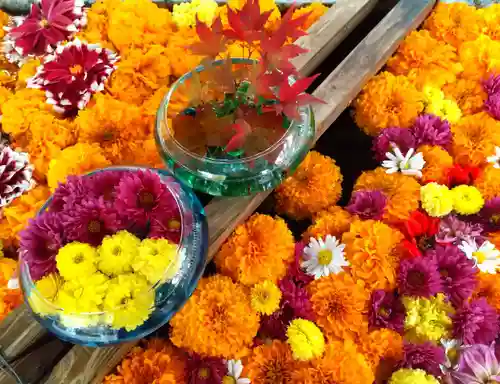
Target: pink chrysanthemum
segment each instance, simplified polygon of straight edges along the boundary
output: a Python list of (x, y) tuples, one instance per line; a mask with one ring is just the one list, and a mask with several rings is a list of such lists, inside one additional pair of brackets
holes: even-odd
[(47, 103), (52, 104), (55, 110), (60, 113), (73, 114), (86, 106), (93, 94), (103, 90), (105, 81), (115, 69), (114, 64), (118, 61), (118, 56), (110, 50), (102, 48), (96, 44), (85, 44), (76, 39), (63, 46), (58, 46), (54, 54), (47, 57), (43, 65), (39, 67), (35, 76), (28, 81), (28, 87), (44, 89), (47, 97)]
[(485, 109), (494, 119), (499, 120), (500, 120), (500, 92), (489, 96), (487, 100), (485, 101), (484, 105)]
[(227, 372), (227, 368), (225, 363), (222, 359), (213, 357), (202, 357), (196, 354), (192, 354), (187, 360), (186, 371), (186, 376), (189, 384), (217, 384), (222, 383), (223, 378)]
[(79, 27), (84, 23), (84, 16), (82, 8), (85, 3), (81, 0), (41, 0), (41, 2), (32, 4), (30, 13), (21, 24), (10, 31), (10, 36), (14, 39), (15, 49), (22, 55), (41, 55), (52, 51), (52, 47), (63, 41), (69, 40), (72, 34), (78, 31)]
[(500, 360), (495, 353), (495, 345), (486, 345), (478, 344), (467, 347), (461, 354), (459, 359), (458, 370), (450, 373), (452, 384), (490, 384), (500, 382)]
[(13, 200), (27, 190), (32, 187), (32, 181), (33, 167), (29, 162), (29, 157), (27, 153), (13, 151), (10, 147), (6, 146), (0, 149), (0, 207), (6, 206)]
[(411, 128), (412, 133), (415, 138), (417, 148), (422, 145), (440, 146), (446, 149), (450, 145), (452, 138), (451, 128), (449, 122), (440, 118), (440, 117), (430, 114), (426, 114), (418, 117)]
[(89, 184), (93, 194), (99, 197), (101, 197), (106, 201), (113, 201), (116, 197), (117, 187), (121, 179), (125, 174), (130, 173), (126, 171), (110, 170), (106, 170), (104, 171), (95, 173), (88, 178)]
[(182, 223), (180, 215), (180, 211), (178, 209), (174, 212), (169, 212), (168, 215), (161, 215), (152, 217), (150, 223), (150, 228), (147, 237), (152, 238), (163, 238), (167, 239), (176, 244), (180, 243), (182, 228)]
[(387, 198), (383, 192), (378, 190), (372, 191), (358, 191), (353, 193), (350, 201), (346, 208), (347, 211), (353, 215), (357, 215), (364, 220), (379, 220), (383, 217), (387, 200)]
[(386, 153), (392, 151), (393, 146), (398, 147), (403, 153), (407, 153), (410, 148), (415, 148), (415, 138), (410, 130), (397, 127), (390, 127), (382, 130), (380, 134), (373, 140), (373, 145), (372, 149), (375, 154), (375, 159), (380, 162), (386, 158)]
[(444, 364), (446, 359), (444, 350), (441, 346), (437, 346), (430, 342), (427, 342), (419, 344), (414, 344), (405, 342), (403, 352), (403, 360), (399, 363), (399, 368), (421, 369), (434, 376), (440, 376), (441, 372), (440, 365)]
[(405, 309), (400, 297), (396, 293), (391, 291), (389, 292), (382, 290), (373, 290), (371, 297), (371, 301), (369, 307), (369, 325), (373, 328), (388, 328), (400, 333), (404, 331)]
[(453, 244), (457, 245), (462, 243), (462, 241), (476, 239), (480, 238), (483, 231), (482, 225), (478, 223), (465, 222), (453, 214), (451, 214), (440, 220), (439, 230), (436, 236), (436, 243), (446, 245)]
[(464, 304), (452, 317), (454, 338), (461, 340), (466, 344), (488, 344), (494, 341), (499, 331), (498, 316), (494, 308), (490, 306), (484, 297)]
[(492, 74), (489, 78), (483, 81), (483, 87), (485, 91), (486, 91), (488, 95), (492, 95), (498, 93), (500, 93), (500, 76)]
[(480, 223), (483, 224), (484, 228), (486, 232), (493, 232), (500, 231), (500, 196), (499, 196), (487, 201), (486, 202), (483, 208), (480, 212), (479, 217)]
[(398, 279), (399, 290), (402, 295), (421, 297), (430, 297), (442, 291), (443, 287), (435, 261), (427, 258), (418, 257), (416, 258), (402, 260), (400, 263)]
[(92, 198), (97, 198), (97, 195), (93, 193), (91, 186), (88, 179), (84, 177), (69, 175), (67, 178), (65, 183), (60, 183), (53, 194), (49, 209), (52, 212), (68, 211), (73, 209), (74, 205), (85, 199)]

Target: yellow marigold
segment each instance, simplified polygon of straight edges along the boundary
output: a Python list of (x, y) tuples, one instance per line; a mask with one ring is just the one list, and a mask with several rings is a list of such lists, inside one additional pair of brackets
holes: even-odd
[(392, 374), (388, 383), (389, 384), (439, 384), (439, 381), (433, 376), (425, 371), (421, 369), (405, 369), (400, 369)]
[(245, 366), (242, 376), (250, 379), (252, 384), (285, 384), (292, 383), (292, 376), (297, 363), (293, 360), (290, 348), (286, 343), (278, 340), (273, 340), (270, 344), (259, 346), (253, 349), (252, 353), (248, 358), (248, 362)]
[(487, 77), (490, 73), (494, 73), (500, 71), (500, 41), (493, 40), (486, 35), (481, 35), (475, 40), (466, 42), (459, 48), (459, 57), (464, 69), (462, 77), (479, 80)]
[(299, 220), (310, 217), (314, 214), (334, 204), (339, 200), (341, 193), (342, 174), (334, 159), (323, 155), (315, 151), (310, 151), (292, 176), (288, 177), (282, 184), (277, 187), (275, 192), (277, 212), (284, 213), (292, 218)]
[(216, 275), (211, 277), (201, 279), (194, 293), (181, 310), (175, 314), (170, 322), (171, 328), (171, 341), (177, 346), (204, 355), (215, 356), (230, 359), (234, 358), (238, 359), (248, 354), (251, 345), (259, 327), (259, 316), (251, 307), (249, 294), (247, 288), (232, 281), (228, 276)]
[(37, 69), (41, 64), (40, 60), (36, 58), (32, 58), (27, 61), (20, 67), (17, 78), (16, 88), (22, 88), (26, 87), (27, 80), (35, 75)]
[(364, 88), (354, 103), (356, 124), (366, 133), (373, 136), (379, 134), (382, 129), (392, 126), (397, 126), (407, 128), (413, 123), (416, 118), (424, 109), (423, 96), (405, 76), (396, 76), (388, 72), (383, 72), (370, 80)]
[(348, 231), (353, 218), (349, 212), (338, 206), (332, 206), (315, 214), (312, 219), (312, 223), (302, 235), (302, 239), (308, 242), (311, 237), (315, 238), (324, 237), (327, 235), (331, 235), (339, 238), (343, 233)]
[(48, 171), (51, 160), (59, 155), (62, 149), (57, 145), (49, 141), (43, 142), (32, 142), (25, 146), (18, 146), (15, 142), (13, 146), (29, 153), (30, 157), (30, 161), (34, 167), (34, 175), (37, 180), (41, 182), (46, 182), (46, 175)]
[(426, 183), (434, 181), (439, 182), (444, 182), (447, 168), (452, 167), (453, 165), (453, 159), (446, 150), (439, 146), (424, 145), (419, 147), (417, 151), (422, 153), (425, 161), (424, 167), (422, 171), (422, 175), (421, 182)]
[(44, 146), (47, 142), (62, 149), (76, 143), (77, 130), (73, 121), (60, 118), (51, 113), (44, 111), (40, 111), (38, 112), (33, 112), (30, 118), (29, 129), (26, 136), (30, 140), (29, 146), (34, 149), (38, 146)]
[(279, 308), (282, 295), (281, 291), (276, 284), (268, 280), (264, 281), (264, 282), (254, 285), (251, 290), (251, 305), (254, 310), (259, 313), (270, 315), (276, 311)]
[(11, 90), (5, 87), (1, 86), (0, 87), (0, 115), (2, 112), (2, 106), (11, 98), (13, 94)]
[(98, 0), (93, 3), (86, 13), (87, 19), (87, 25), (75, 36), (83, 41), (89, 41), (87, 42), (97, 43), (106, 48), (114, 50), (116, 49), (110, 41), (107, 35), (109, 12), (115, 8), (120, 4), (121, 0)]
[(474, 184), (482, 194), (483, 198), (487, 201), (499, 196), (500, 196), (500, 169), (495, 168), (490, 166), (485, 168), (481, 175), (475, 180)]
[(435, 182), (431, 182), (423, 186), (420, 191), (422, 207), (431, 217), (443, 217), (450, 213), (453, 209), (453, 196), (451, 192), (446, 185), (441, 185)]
[(420, 200), (420, 185), (416, 179), (412, 177), (406, 176), (400, 173), (387, 174), (385, 168), (380, 167), (372, 171), (365, 171), (358, 179), (354, 187), (354, 191), (365, 190), (380, 190), (387, 196), (387, 203), (383, 219), (389, 223), (396, 224), (407, 220), (412, 212), (418, 209)]
[(313, 310), (316, 316), (316, 322), (322, 329), (328, 338), (335, 337), (342, 339), (353, 339), (360, 334), (366, 333), (368, 328), (366, 309), (366, 304), (369, 297), (369, 291), (366, 290), (361, 281), (355, 282), (351, 276), (345, 273), (337, 274), (333, 274), (316, 280), (309, 284), (308, 288)]
[(251, 285), (268, 280), (275, 282), (285, 276), (289, 263), (294, 259), (294, 239), (284, 220), (278, 217), (274, 218), (270, 216), (261, 214), (254, 214), (245, 223), (238, 226), (222, 246), (214, 258), (218, 271), (245, 285)]
[(443, 90), (446, 98), (453, 100), (457, 103), (462, 112), (463, 115), (471, 115), (480, 112), (483, 108), (484, 103), (487, 99), (487, 95), (482, 85), (481, 81), (468, 79), (459, 79), (456, 81), (448, 84), (444, 86)]
[(295, 19), (305, 14), (310, 13), (302, 27), (303, 30), (307, 30), (323, 16), (327, 12), (329, 8), (320, 2), (316, 1), (307, 6), (299, 8), (300, 9), (295, 10), (292, 16), (292, 19)]
[(489, 304), (497, 310), (497, 312), (500, 312), (500, 280), (497, 275), (493, 274), (485, 273), (479, 273), (477, 276), (477, 285), (475, 290), (473, 294), (473, 298), (482, 298), (486, 299)]
[(418, 90), (422, 90), (425, 86), (429, 85), (440, 88), (447, 84), (451, 84), (456, 82), (457, 78), (455, 74), (448, 70), (441, 69), (437, 67), (434, 67), (429, 69), (411, 69), (406, 76), (417, 89)]
[(3, 39), (4, 35), (5, 37), (6, 32), (3, 27), (8, 26), (8, 25), (10, 18), (8, 14), (2, 11), (0, 11), (0, 39)]
[(100, 94), (95, 96), (95, 103), (80, 112), (75, 122), (79, 129), (79, 141), (84, 143), (97, 144), (101, 147), (103, 155), (114, 164), (124, 163), (128, 163), (130, 158), (133, 158), (135, 152), (143, 149), (138, 146), (138, 140), (145, 139), (149, 129), (146, 118), (142, 114), (140, 108), (122, 101), (115, 99), (108, 95)]
[(144, 383), (179, 384), (185, 382), (186, 357), (184, 353), (178, 349), (169, 342), (162, 339), (151, 339), (147, 341), (143, 341), (141, 346), (134, 347), (116, 368), (116, 372), (104, 378), (104, 384), (140, 384)]
[(322, 356), (325, 349), (325, 339), (320, 329), (311, 320), (295, 319), (289, 323), (286, 334), (288, 343), (291, 347), (294, 359), (301, 361), (306, 361)]
[(155, 139), (151, 137), (151, 138), (141, 141), (137, 141), (137, 147), (141, 149), (132, 154), (132, 164), (151, 167), (156, 168), (164, 168), (165, 164), (162, 159), (158, 150)]
[(450, 4), (440, 2), (431, 15), (427, 19), (424, 24), (424, 28), (428, 30), (437, 39), (445, 42), (457, 48), (464, 42), (475, 40), (481, 33), (483, 26), (482, 20), (475, 7), (462, 3), (454, 3)]
[(199, 39), (194, 28), (182, 28), (177, 31), (170, 34), (167, 46), (168, 48), (166, 52), (168, 58), (170, 62), (172, 75), (179, 77), (191, 70), (199, 64), (203, 57), (192, 54), (188, 48), (186, 47), (199, 41)]
[(403, 240), (404, 236), (398, 231), (381, 222), (372, 220), (361, 221), (357, 220), (352, 223), (349, 232), (345, 232), (342, 237), (342, 241), (346, 246), (345, 251), (346, 257), (351, 265), (350, 271), (354, 279), (363, 281), (368, 289), (392, 289), (396, 287), (397, 268), (394, 268), (393, 261), (390, 256), (396, 246)]
[(451, 152), (456, 162), (462, 165), (469, 165), (480, 166), (486, 163), (487, 157), (495, 153), (495, 146), (500, 146), (500, 123), (486, 113), (482, 112), (477, 114), (464, 117), (458, 123), (452, 124), (451, 128), (453, 135), (452, 147)]
[(310, 365), (304, 365), (300, 366), (294, 371), (291, 382), (297, 384), (337, 383), (348, 384), (366, 384), (374, 382), (374, 376), (364, 356), (357, 350), (355, 344), (348, 340), (340, 341), (332, 340), (327, 345), (323, 357), (313, 360)]
[(179, 28), (194, 27), (197, 19), (210, 26), (217, 12), (217, 3), (213, 0), (193, 0), (190, 2), (184, 2), (173, 5), (172, 19)]
[(445, 99), (439, 101), (433, 102), (427, 105), (425, 109), (426, 113), (435, 115), (442, 118), (443, 120), (447, 120), (451, 123), (455, 123), (459, 121), (462, 116), (462, 113), (457, 103), (452, 100)]
[(500, 4), (490, 4), (489, 6), (484, 8), (478, 9), (478, 13), (483, 20), (485, 27), (482, 32), (487, 35), (491, 38), (495, 40), (500, 40)]
[(51, 189), (55, 189), (59, 182), (65, 182), (68, 175), (79, 175), (87, 173), (93, 170), (105, 167), (110, 166), (111, 162), (105, 157), (102, 149), (95, 143), (91, 144), (85, 143), (77, 143), (76, 145), (68, 147), (61, 151), (58, 157), (51, 160), (47, 176), (48, 185)]

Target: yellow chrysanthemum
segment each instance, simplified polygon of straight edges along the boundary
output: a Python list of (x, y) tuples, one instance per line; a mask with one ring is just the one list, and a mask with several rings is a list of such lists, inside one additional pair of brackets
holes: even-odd
[(400, 369), (393, 374), (389, 380), (388, 384), (439, 384), (439, 382), (433, 375), (427, 374), (425, 370), (419, 369)]
[(439, 146), (422, 145), (416, 151), (422, 153), (425, 163), (422, 173), (421, 181), (424, 183), (433, 182), (444, 182), (447, 169), (453, 166), (453, 159), (446, 150)]
[(453, 197), (453, 209), (461, 215), (470, 215), (478, 213), (484, 205), (485, 201), (481, 193), (476, 187), (467, 185), (461, 185), (456, 187), (451, 190)]
[(445, 216), (451, 212), (453, 208), (453, 195), (446, 185), (441, 185), (437, 183), (433, 182), (421, 187), (420, 195), (422, 207), (430, 216), (435, 217), (441, 217)]
[(308, 242), (311, 237), (316, 238), (324, 237), (327, 235), (331, 235), (340, 238), (343, 233), (348, 231), (353, 218), (349, 212), (338, 206), (332, 206), (324, 210), (319, 212), (313, 216), (312, 223), (302, 235), (302, 239), (307, 242)]
[(52, 273), (35, 282), (35, 289), (31, 290), (28, 300), (30, 307), (33, 311), (41, 316), (48, 316), (57, 312), (56, 310), (55, 301), (59, 290), (63, 282), (59, 275), (55, 273)]
[(213, 0), (194, 0), (173, 5), (172, 19), (178, 27), (184, 28), (187, 27), (193, 27), (196, 22), (196, 18), (207, 25), (211, 25), (214, 18), (217, 12), (217, 3)]
[[(68, 281), (63, 285), (62, 290), (66, 296), (66, 300), (69, 302), (70, 297), (73, 298), (72, 304), (74, 313), (84, 313), (99, 312), (102, 308), (103, 301), (109, 285), (109, 277), (99, 272), (98, 272), (88, 276), (82, 276)], [(66, 306), (65, 310), (70, 310)]]
[(64, 279), (69, 280), (80, 277), (87, 277), (93, 274), (96, 270), (97, 253), (96, 249), (89, 245), (89, 244), (77, 242), (73, 242), (65, 245), (59, 250), (56, 256), (56, 263), (58, 271)]
[(455, 123), (459, 121), (462, 115), (462, 113), (458, 105), (455, 101), (451, 100), (445, 100), (447, 99), (441, 101), (428, 104), (425, 109), (425, 113), (433, 114), (440, 117), (445, 120), (449, 121), (451, 123)]
[(456, 81), (448, 84), (444, 86), (443, 91), (447, 99), (454, 100), (458, 105), (464, 115), (471, 115), (479, 112), (483, 109), (484, 103), (487, 99), (487, 95), (484, 89), (481, 81), (468, 79), (459, 79)]
[(135, 236), (127, 231), (123, 230), (111, 236), (106, 236), (103, 240), (98, 250), (99, 254), (98, 269), (104, 273), (110, 275), (117, 275), (126, 272), (132, 272), (132, 264), (137, 255), (141, 241)]
[(487, 35), (494, 40), (500, 40), (500, 4), (490, 4), (489, 6), (484, 8), (478, 9), (478, 14), (482, 19), (484, 23), (485, 27), (483, 33)]
[(276, 311), (279, 307), (282, 294), (280, 290), (274, 282), (267, 280), (253, 286), (251, 290), (251, 305), (254, 310), (259, 313), (270, 315)]
[(487, 36), (482, 34), (476, 40), (465, 42), (459, 49), (459, 54), (460, 60), (464, 68), (462, 75), (464, 78), (480, 80), (486, 77), (491, 73), (498, 73), (500, 70), (500, 41), (496, 41)]
[(159, 281), (168, 281), (175, 275), (179, 267), (179, 262), (177, 252), (177, 245), (170, 242), (166, 239), (145, 239), (139, 245), (137, 254), (133, 260), (131, 266), (134, 271), (143, 275), (149, 282), (154, 284)]
[(425, 298), (403, 297), (403, 303), (406, 309), (405, 326), (405, 336), (409, 341), (416, 342), (424, 342), (429, 340), (436, 342), (443, 338), (448, 338), (452, 328), (452, 321), (450, 317), (454, 312), (454, 309), (443, 294), (439, 293), (435, 297)]
[(287, 329), (287, 341), (291, 348), (294, 360), (307, 361), (312, 359), (321, 357), (323, 355), (325, 348), (325, 339), (320, 329), (312, 321), (301, 319), (296, 319), (291, 321)]
[(445, 98), (444, 93), (440, 88), (430, 85), (427, 85), (423, 87), (422, 92), (424, 101), (424, 105), (427, 106), (430, 104), (434, 103), (438, 103), (442, 102)]

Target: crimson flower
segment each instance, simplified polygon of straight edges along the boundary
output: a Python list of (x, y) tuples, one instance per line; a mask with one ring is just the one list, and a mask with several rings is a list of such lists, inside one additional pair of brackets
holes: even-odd
[(82, 17), (83, 13), (82, 8), (84, 4), (83, 0), (43, 0), (38, 4), (32, 4), (31, 12), (21, 24), (10, 31), (11, 36), (14, 40), (16, 48), (22, 52), (22, 56), (30, 54), (41, 55), (52, 51), (52, 47), (63, 41), (68, 40), (73, 33), (76, 32), (83, 21)]
[(412, 257), (418, 257), (422, 255), (422, 252), (432, 247), (434, 243), (434, 237), (438, 232), (440, 219), (431, 217), (420, 211), (414, 211), (409, 218), (404, 224), (402, 231), (406, 237), (403, 241), (403, 245)]
[(472, 185), (476, 178), (479, 177), (481, 171), (478, 167), (466, 165), (464, 166), (456, 164), (446, 170), (446, 183), (448, 187), (452, 188), (459, 185)]

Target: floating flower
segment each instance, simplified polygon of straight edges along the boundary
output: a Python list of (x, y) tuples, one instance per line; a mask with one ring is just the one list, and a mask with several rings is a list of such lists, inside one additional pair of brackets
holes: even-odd
[(56, 260), (57, 268), (62, 277), (68, 280), (80, 277), (87, 277), (96, 272), (96, 268), (97, 250), (88, 244), (77, 242), (72, 242), (60, 248), (56, 256)]
[(223, 378), (226, 371), (226, 365), (222, 359), (214, 357), (202, 357), (197, 354), (192, 354), (187, 360), (186, 371), (187, 369), (187, 381), (191, 384), (208, 384), (223, 383)]
[(171, 339), (174, 344), (200, 354), (211, 356), (218, 356), (226, 358), (238, 358), (246, 355), (259, 327), (259, 318), (257, 313), (252, 309), (248, 292), (242, 285), (232, 282), (231, 278), (220, 275), (201, 279), (194, 293), (181, 310), (175, 314), (170, 323), (171, 327)]
[(398, 147), (393, 148), (393, 153), (389, 152), (386, 155), (388, 159), (382, 162), (382, 166), (387, 169), (387, 174), (395, 173), (400, 171), (402, 174), (412, 176), (422, 177), (422, 169), (425, 164), (422, 153), (418, 153), (414, 154), (415, 150), (412, 148), (404, 155), (402, 154)]
[(500, 363), (495, 354), (494, 346), (490, 346), (481, 344), (477, 344), (464, 349), (460, 356), (459, 365), (459, 370), (449, 373), (456, 384), (485, 384), (498, 382), (500, 379)]
[(495, 154), (491, 156), (487, 157), (487, 162), (492, 164), (494, 168), (500, 168), (500, 147), (496, 145), (495, 150)]
[(441, 117), (430, 114), (426, 114), (418, 117), (411, 128), (411, 131), (415, 139), (415, 149), (423, 145), (440, 146), (444, 148), (447, 148), (451, 142), (452, 138), (451, 130), (449, 122), (440, 118)]
[(403, 368), (393, 373), (391, 377), (388, 382), (388, 384), (439, 384), (439, 382), (434, 376), (427, 374), (424, 370), (418, 369), (405, 369)]
[(430, 342), (416, 344), (408, 343), (404, 343), (404, 350), (403, 359), (400, 364), (400, 368), (404, 368), (421, 369), (434, 376), (440, 376), (441, 372), (440, 365), (445, 364), (445, 352), (443, 348), (439, 346), (437, 346)]
[(399, 333), (402, 333), (404, 328), (405, 308), (402, 303), (401, 299), (394, 291), (374, 290), (371, 295), (371, 299), (369, 313), (369, 325), (373, 328), (386, 328), (391, 329)]
[(69, 113), (74, 114), (85, 107), (93, 94), (104, 89), (104, 82), (114, 70), (114, 65), (118, 59), (114, 53), (95, 44), (85, 44), (76, 39), (63, 46), (58, 46), (54, 54), (46, 57), (43, 65), (39, 67), (34, 77), (29, 80), (28, 88), (39, 88), (45, 91), (48, 103), (53, 105), (55, 111), (62, 113)]
[(399, 270), (398, 283), (399, 291), (404, 295), (416, 297), (431, 297), (443, 290), (441, 279), (437, 269), (437, 265), (434, 260), (422, 258), (413, 258), (411, 259), (405, 259), (401, 261)]
[(374, 191), (359, 191), (352, 194), (350, 202), (346, 207), (346, 210), (353, 215), (357, 215), (360, 219), (367, 220), (373, 219), (374, 220), (378, 220), (382, 219), (387, 201), (386, 196), (380, 191), (376, 190)]
[(338, 206), (332, 206), (324, 210), (319, 212), (313, 216), (312, 223), (302, 235), (303, 241), (308, 242), (311, 237), (317, 238), (321, 237), (323, 238), (328, 235), (339, 237), (345, 232), (349, 230), (350, 224), (352, 220), (352, 217), (348, 211)]
[(413, 212), (408, 220), (404, 224), (403, 229), (403, 233), (406, 239), (402, 241), (405, 248), (412, 257), (416, 257), (421, 256), (423, 251), (431, 248), (434, 244), (434, 237), (437, 233), (440, 220), (429, 216), (419, 210)]
[(64, 211), (68, 212), (83, 200), (88, 199), (97, 199), (98, 196), (92, 191), (88, 178), (75, 176), (68, 176), (65, 183), (60, 183), (53, 193), (50, 208), (50, 212), (59, 212)]
[(271, 344), (259, 346), (253, 349), (252, 353), (248, 358), (249, 363), (246, 364), (244, 373), (250, 380), (252, 384), (287, 384), (292, 382), (292, 375), (295, 369), (296, 364), (292, 357), (292, 353), (289, 346), (285, 343), (274, 339)]
[(35, 282), (36, 291), (32, 290), (27, 300), (32, 310), (39, 315), (43, 317), (57, 313), (57, 307), (51, 304), (56, 301), (57, 295), (63, 283), (63, 281), (57, 273), (50, 273)]
[(249, 384), (251, 383), (250, 379), (241, 377), (243, 369), (243, 366), (241, 360), (229, 360), (226, 362), (227, 366), (227, 375), (222, 378), (222, 384)]
[(453, 207), (456, 212), (461, 215), (470, 215), (478, 213), (484, 205), (484, 200), (480, 191), (476, 187), (472, 186), (464, 185), (459, 186), (455, 187), (451, 190), (453, 197)]
[(482, 273), (477, 274), (477, 286), (473, 295), (474, 298), (483, 298), (498, 312), (500, 312), (500, 279), (495, 275), (488, 274)]
[(489, 344), (494, 341), (498, 334), (499, 330), (498, 316), (494, 308), (490, 306), (484, 297), (469, 302), (465, 302), (457, 311), (452, 318), (453, 322), (453, 334), (454, 338), (461, 340), (466, 344)]
[[(97, 316), (91, 315), (78, 316), (81, 313), (91, 313), (100, 312), (110, 285), (111, 286), (109, 277), (99, 272), (88, 274), (82, 273), (82, 276), (74, 276), (59, 287), (55, 303), (64, 309), (65, 315), (71, 315), (66, 319), (62, 320), (65, 324), (74, 323), (79, 324), (82, 326), (93, 324), (97, 324), (98, 321)], [(123, 303), (118, 303), (117, 306), (123, 305)], [(74, 261), (70, 260), (68, 265)], [(76, 314), (77, 316), (70, 316)]]
[(431, 182), (446, 182), (446, 177), (447, 169), (453, 166), (453, 159), (449, 153), (441, 147), (435, 146), (424, 145), (418, 148), (419, 152), (422, 154), (425, 165), (422, 171), (422, 175), (421, 182), (425, 184)]
[(433, 182), (423, 186), (420, 190), (420, 195), (422, 204), (422, 208), (432, 217), (442, 217), (448, 215), (452, 211), (453, 207), (453, 195), (447, 186)]
[(439, 229), (436, 235), (436, 242), (440, 244), (459, 244), (465, 240), (476, 239), (480, 237), (483, 231), (482, 225), (464, 221), (460, 219), (454, 214), (450, 214), (439, 221)]
[(291, 347), (293, 356), (295, 360), (304, 361), (308, 361), (322, 356), (325, 349), (325, 339), (320, 329), (311, 321), (302, 319), (295, 319), (289, 324), (287, 331), (287, 339), (288, 343)]
[(140, 244), (140, 240), (132, 234), (124, 230), (122, 230), (112, 235), (107, 236), (103, 239), (98, 251), (99, 255), (98, 269), (104, 273), (111, 275), (119, 275), (119, 274), (132, 271), (132, 264), (138, 253)]
[(495, 274), (500, 268), (500, 251), (496, 249), (495, 245), (488, 241), (484, 241), (479, 247), (475, 240), (469, 240), (467, 241), (462, 241), (462, 245), (459, 245), (459, 249), (466, 255), (468, 259), (473, 260), (481, 272), (486, 273)]
[(222, 246), (215, 258), (215, 262), (218, 270), (225, 275), (229, 276), (245, 285), (253, 285), (268, 279), (274, 282), (286, 275), (286, 271), (294, 256), (294, 239), (284, 220), (260, 214), (255, 214), (243, 224), (237, 227), (233, 233)]
[(315, 151), (310, 151), (292, 176), (288, 178), (277, 188), (275, 193), (278, 212), (285, 213), (292, 218), (297, 219), (304, 219), (334, 204), (339, 200), (341, 193), (342, 174), (340, 173), (340, 169), (332, 158), (323, 155)]
[(180, 265), (177, 252), (178, 248), (176, 244), (173, 244), (166, 239), (143, 239), (138, 247), (136, 256), (132, 259), (131, 266), (134, 271), (144, 276), (153, 285), (159, 282), (163, 282), (172, 279), (177, 272)]
[(29, 162), (29, 156), (27, 153), (17, 152), (7, 146), (3, 146), (0, 150), (0, 207), (10, 204), (15, 198), (21, 195), (27, 190), (31, 188), (33, 184), (32, 178), (33, 172), (33, 167)]
[(279, 288), (272, 282), (268, 280), (264, 282), (254, 285), (251, 290), (251, 306), (255, 311), (263, 314), (270, 315), (276, 311), (279, 307), (282, 294)]
[(349, 262), (345, 259), (344, 252), (345, 245), (340, 243), (336, 238), (330, 235), (327, 235), (324, 241), (320, 237), (319, 239), (311, 238), (309, 245), (305, 247), (304, 251), (305, 259), (301, 265), (306, 271), (308, 274), (312, 275), (317, 279), (327, 276), (331, 273), (337, 274), (342, 272), (344, 268), (350, 266)]
[(382, 162), (386, 157), (386, 153), (392, 150), (393, 146), (399, 148), (402, 152), (407, 153), (412, 148), (416, 148), (415, 138), (410, 129), (395, 127), (390, 127), (382, 130), (373, 140), (372, 150), (375, 154), (375, 160)]

